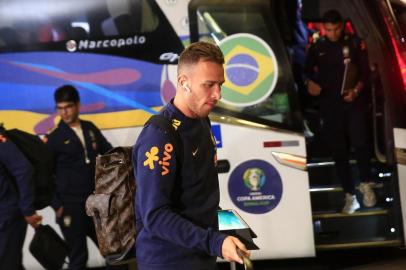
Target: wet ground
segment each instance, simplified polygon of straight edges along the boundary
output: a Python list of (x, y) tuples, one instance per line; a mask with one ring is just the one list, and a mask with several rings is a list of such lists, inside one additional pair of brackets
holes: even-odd
[[(254, 270), (406, 270), (406, 249), (398, 248), (386, 248), (376, 248), (354, 249), (327, 251), (318, 252), (316, 258), (306, 258), (279, 260), (267, 260), (253, 261)], [(218, 263), (218, 270), (230, 270), (230, 264), (226, 263)], [(237, 266), (237, 270), (243, 270), (244, 266)], [(103, 270), (106, 268), (92, 268), (92, 270)], [(135, 266), (131, 266), (129, 270), (136, 270)]]
[[(257, 270), (337, 270), (406, 270), (406, 249), (393, 248), (389, 248), (384, 248), (352, 249), (348, 250), (328, 251), (318, 252), (315, 258), (290, 259), (286, 260), (276, 260), (254, 261), (254, 269)], [(229, 264), (219, 264), (219, 270), (226, 270), (230, 269)], [(245, 269), (241, 266), (236, 268), (238, 269)]]

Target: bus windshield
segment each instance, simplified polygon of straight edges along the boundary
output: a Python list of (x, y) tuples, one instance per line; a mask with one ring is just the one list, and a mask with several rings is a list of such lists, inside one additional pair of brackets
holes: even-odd
[[(244, 3), (233, 6), (217, 4), (212, 4), (213, 1), (198, 1), (199, 5), (196, 6), (197, 34), (199, 40), (210, 41), (219, 45), (225, 55), (225, 62), (226, 82), (223, 87), (222, 92), (223, 99), (217, 110), (224, 114), (270, 126), (291, 129), (300, 130), (300, 122), (294, 82), (286, 47), (282, 41), (278, 27), (269, 8), (264, 8), (268, 1), (255, 1), (260, 4)], [(193, 28), (191, 33), (193, 37)]]

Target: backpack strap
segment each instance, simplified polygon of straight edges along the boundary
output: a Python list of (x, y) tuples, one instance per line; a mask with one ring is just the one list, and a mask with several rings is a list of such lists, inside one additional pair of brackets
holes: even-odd
[(176, 129), (173, 127), (171, 121), (162, 115), (161, 114), (157, 114), (152, 116), (151, 116), (149, 120), (145, 123), (145, 126), (149, 124), (151, 124), (161, 128), (170, 138), (175, 144), (174, 147), (179, 165), (183, 164), (183, 155), (184, 157), (183, 148), (183, 144), (180, 136)]

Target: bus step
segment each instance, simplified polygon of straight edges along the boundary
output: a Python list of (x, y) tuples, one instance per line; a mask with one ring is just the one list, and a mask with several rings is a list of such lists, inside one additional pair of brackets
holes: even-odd
[[(323, 211), (340, 211), (344, 205), (344, 198), (345, 196), (341, 187), (336, 185), (331, 186), (313, 186), (310, 188), (311, 200), (312, 209), (313, 213)], [(373, 187), (377, 200), (376, 207), (386, 208), (393, 207), (394, 199), (392, 195), (391, 187), (391, 183), (384, 183), (373, 183)], [(363, 209), (362, 200), (362, 196), (359, 190), (359, 185), (356, 188), (356, 193), (357, 199), (361, 206), (361, 209)]]
[[(342, 186), (334, 185), (332, 186), (313, 186), (310, 188), (310, 192), (312, 193), (321, 192), (343, 192)], [(372, 183), (372, 188), (376, 189), (379, 188), (383, 188), (384, 183)], [(360, 185), (356, 186), (356, 189), (359, 190), (359, 186)]]
[(389, 239), (387, 240), (376, 240), (374, 241), (362, 240), (355, 242), (340, 243), (326, 244), (316, 244), (316, 250), (320, 251), (323, 250), (329, 250), (344, 249), (357, 248), (378, 247), (398, 247), (402, 245), (402, 241), (398, 239)]
[[(325, 160), (318, 162), (307, 162), (307, 168), (311, 185), (340, 185), (340, 183), (336, 176), (334, 161)], [(374, 182), (386, 182), (391, 180), (393, 175), (392, 173), (392, 169), (380, 163), (376, 162), (372, 162), (371, 171), (371, 180)], [(355, 160), (351, 160), (350, 163), (352, 177), (355, 179), (359, 179), (358, 169)]]
[(372, 209), (366, 211), (362, 210), (358, 211), (353, 214), (331, 213), (315, 213), (313, 216), (313, 221), (316, 245), (342, 245), (350, 243), (369, 242), (384, 241), (389, 240), (400, 239), (400, 231), (392, 217), (390, 210), (384, 209)]
[(337, 218), (348, 218), (364, 216), (379, 215), (387, 215), (389, 211), (386, 209), (379, 208), (375, 207), (377, 208), (370, 208), (366, 210), (358, 210), (352, 214), (346, 214), (339, 212), (332, 212), (334, 211), (328, 212), (313, 212), (312, 216), (314, 220), (322, 219)]

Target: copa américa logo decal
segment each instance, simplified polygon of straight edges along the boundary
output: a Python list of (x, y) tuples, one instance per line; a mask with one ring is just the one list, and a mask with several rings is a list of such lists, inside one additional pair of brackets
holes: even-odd
[(249, 213), (258, 214), (266, 213), (274, 209), (279, 203), (282, 197), (283, 189), (282, 181), (280, 175), (273, 165), (263, 160), (254, 159), (246, 161), (238, 165), (233, 171), (230, 176), (228, 184), (229, 195), (235, 206), (244, 211)]
[(226, 37), (220, 42), (220, 46), (225, 58), (225, 68), (226, 80), (222, 88), (222, 100), (224, 103), (236, 106), (247, 106), (254, 105), (263, 101), (271, 94), (275, 87), (278, 77), (278, 67), (276, 58), (273, 51), (265, 41), (255, 35), (244, 33), (240, 33)]

